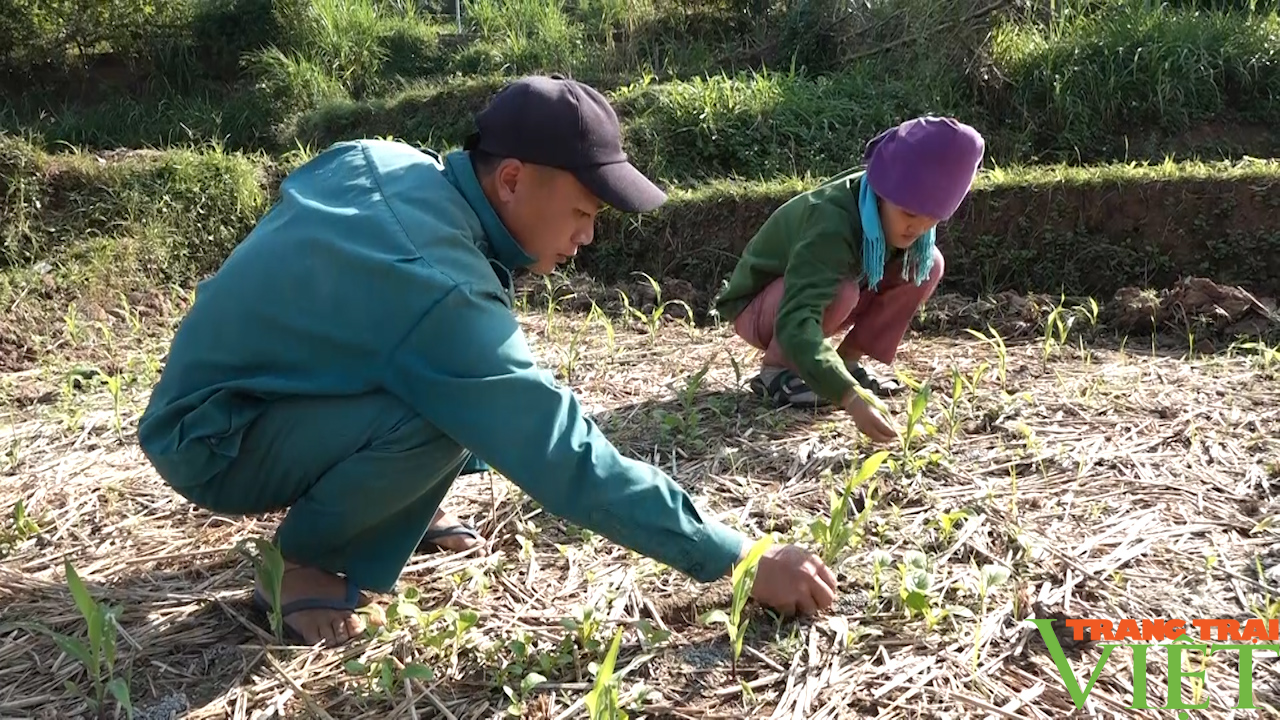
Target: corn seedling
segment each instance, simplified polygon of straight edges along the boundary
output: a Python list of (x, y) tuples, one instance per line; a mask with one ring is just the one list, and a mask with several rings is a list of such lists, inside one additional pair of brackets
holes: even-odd
[(627, 714), (620, 708), (618, 687), (619, 679), (615, 677), (614, 670), (624, 629), (620, 628), (615, 634), (608, 652), (602, 662), (595, 668), (595, 678), (592, 689), (583, 700), (588, 710), (590, 720), (628, 720)]
[(741, 386), (744, 373), (741, 365), (736, 357), (732, 352), (726, 350), (729, 360), (735, 376), (735, 387)]
[(903, 435), (903, 450), (904, 456), (909, 462), (913, 457), (913, 450), (911, 443), (918, 430), (927, 432), (927, 428), (922, 425), (925, 410), (932, 392), (931, 383), (924, 383), (913, 395), (908, 408), (908, 421), (906, 429)]
[(81, 663), (88, 674), (93, 690), (93, 697), (85, 696), (77, 684), (68, 679), (66, 686), (69, 691), (83, 697), (97, 715), (102, 714), (107, 693), (114, 698), (117, 706), (125, 711), (128, 718), (133, 718), (134, 714), (128, 682), (125, 678), (115, 676), (117, 652), (116, 641), (120, 608), (107, 606), (94, 600), (70, 561), (64, 563), (68, 586), (74, 602), (84, 619), (87, 629), (87, 641), (59, 633), (34, 623), (16, 623), (12, 626), (45, 634), (52, 639), (64, 653)]
[(577, 293), (570, 293), (569, 295), (557, 297), (556, 293), (559, 287), (553, 285), (549, 276), (544, 276), (543, 281), (546, 292), (545, 329), (548, 340), (553, 339), (553, 326), (555, 313), (561, 302), (576, 297)]
[(594, 318), (603, 326), (605, 333), (607, 346), (609, 353), (609, 357), (612, 361), (616, 354), (616, 341), (615, 330), (612, 321), (604, 311), (592, 300), (592, 309), (588, 317), (588, 323)]
[(1060, 302), (1050, 313), (1046, 321), (1043, 344), (1043, 352), (1042, 363), (1047, 364), (1054, 347), (1064, 345), (1068, 330), (1073, 318), (1063, 321), (1064, 307)]
[(874, 602), (879, 599), (881, 590), (882, 574), (884, 570), (891, 567), (893, 563), (892, 557), (887, 551), (881, 550), (876, 550), (871, 554), (872, 570), (872, 583), (873, 585), (871, 598)]
[(980, 598), (980, 610), (978, 615), (974, 641), (974, 651), (972, 659), (972, 667), (976, 671), (979, 662), (982, 633), (982, 624), (987, 612), (987, 603), (991, 590), (1007, 582), (1010, 576), (1010, 571), (1003, 566), (988, 564), (982, 567), (979, 576), (978, 591)]
[(580, 355), (581, 344), (583, 339), (587, 332), (592, 327), (588, 317), (588, 321), (580, 324), (577, 330), (571, 338), (564, 362), (560, 368), (567, 383), (573, 380), (573, 373)]
[(1271, 371), (1273, 364), (1280, 364), (1280, 350), (1271, 347), (1264, 343), (1256, 342), (1242, 342), (1234, 344), (1233, 349), (1253, 351), (1256, 355), (1256, 359), (1251, 360), (1250, 364), (1256, 366), (1260, 366), (1263, 371)]
[(710, 369), (710, 360), (686, 380), (685, 385), (679, 392), (681, 406), (687, 410), (691, 408), (694, 400), (698, 392), (701, 388), (706, 376)]
[(1000, 382), (1000, 387), (1003, 392), (1006, 388), (1007, 364), (1007, 349), (1003, 339), (995, 328), (989, 325), (990, 335), (966, 327), (967, 332), (990, 345), (996, 351), (998, 358), (998, 375)]
[(67, 331), (67, 335), (73, 345), (79, 343), (80, 337), (80, 328), (75, 303), (68, 305), (68, 309), (64, 316), (64, 320)]
[(284, 561), (279, 549), (273, 542), (257, 537), (244, 539), (237, 543), (236, 550), (253, 564), (255, 571), (255, 575), (263, 581), (266, 598), (270, 604), (269, 622), (278, 642), (283, 642), (283, 618), (281, 612), (281, 588), (284, 571)]
[[(810, 533), (813, 539), (821, 548), (821, 556), (825, 564), (833, 567), (850, 542), (858, 525), (849, 518), (852, 494), (860, 487), (867, 482), (889, 455), (889, 451), (885, 450), (876, 453), (865, 460), (856, 472), (849, 475), (841, 492), (831, 491), (830, 517), (826, 520), (816, 518), (810, 525)], [(864, 507), (863, 513), (867, 512), (869, 508)]]
[(12, 526), (0, 534), (0, 558), (40, 533), (39, 525), (28, 516), (24, 500), (19, 499), (15, 504), (12, 513)]
[(957, 419), (959, 406), (964, 390), (964, 378), (954, 366), (951, 371), (953, 383), (950, 403), (945, 411), (948, 423), (948, 430), (946, 446), (947, 451), (950, 452), (958, 423)]
[(692, 310), (684, 301), (677, 299), (662, 301), (662, 288), (657, 281), (647, 274), (642, 272), (638, 272), (634, 273), (643, 276), (649, 283), (654, 293), (654, 309), (647, 314), (632, 305), (625, 292), (619, 290), (619, 295), (628, 314), (637, 318), (647, 329), (651, 343), (656, 341), (656, 334), (662, 318), (668, 305), (679, 305), (685, 309), (687, 318), (692, 325), (693, 314)]
[(752, 545), (745, 558), (734, 566), (732, 574), (732, 602), (730, 612), (726, 613), (718, 608), (703, 615), (701, 619), (705, 624), (723, 623), (726, 627), (732, 649), (732, 672), (735, 680), (737, 663), (740, 656), (747, 626), (742, 613), (744, 607), (753, 586), (758, 564), (763, 554), (774, 542), (774, 537), (770, 534), (763, 536)]
[(119, 375), (103, 376), (104, 383), (112, 400), (113, 412), (113, 424), (118, 438), (122, 443), (124, 440), (122, 427), (123, 423), (121, 408), (121, 378)]

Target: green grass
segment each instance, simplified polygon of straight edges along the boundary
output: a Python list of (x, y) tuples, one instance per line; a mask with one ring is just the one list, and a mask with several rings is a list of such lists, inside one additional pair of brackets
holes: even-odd
[[(972, 0), (922, 4), (920, 0), (894, 0), (868, 17), (846, 21), (847, 37), (829, 39), (821, 30), (840, 19), (828, 5), (785, 3), (756, 22), (744, 14), (745, 1), (681, 3), (670, 0), (593, 0), (577, 4), (505, 0), (472, 0), (464, 4), (464, 37), (456, 36), (452, 17), (432, 15), (410, 0), (197, 0), (168, 13), (150, 38), (120, 40), (132, 53), (114, 75), (97, 69), (44, 73), (48, 89), (0, 96), (0, 129), (28, 135), (45, 146), (162, 147), (193, 142), (217, 142), (229, 148), (282, 153), (356, 136), (392, 136), (445, 149), (461, 144), (474, 113), (507, 78), (528, 72), (567, 72), (596, 84), (617, 102), (633, 154), (648, 173), (686, 184), (724, 177), (768, 179), (808, 172), (828, 175), (858, 162), (867, 139), (891, 124), (925, 112), (957, 115), (985, 131), (991, 159), (998, 164), (1037, 162), (1089, 163), (1128, 159), (1271, 156), (1280, 151), (1280, 133), (1266, 126), (1280, 108), (1280, 22), (1275, 13), (1208, 13), (1102, 1), (1057, 13), (1050, 23), (1003, 15), (986, 37), (930, 30), (962, 17)], [(796, 28), (815, 28), (806, 41)]]
[(993, 61), (1006, 83), (990, 104), (993, 119), (1036, 125), (1030, 146), (1062, 154), (1077, 148), (1086, 161), (1116, 151), (1117, 134), (1136, 140), (1135, 128), (1152, 128), (1174, 134), (1228, 113), (1255, 122), (1267, 122), (1280, 112), (1280, 19), (1275, 14), (1245, 18), (1236, 15), (1170, 10), (1155, 12), (1135, 3), (1094, 14), (1078, 16), (1048, 27), (1004, 23), (996, 29), (991, 45)]
[[(948, 260), (944, 288), (973, 294), (1005, 290), (1109, 295), (1125, 285), (1167, 286), (1184, 274), (1200, 274), (1272, 295), (1280, 283), (1280, 234), (1272, 218), (1280, 207), (1280, 162), (1123, 163), (1096, 167), (1009, 167), (984, 173), (958, 215), (942, 229), (940, 242)], [(232, 153), (213, 147), (143, 152), (103, 161), (82, 153), (49, 154), (17, 139), (0, 137), (0, 281), (12, 300), (54, 276), (58, 303), (73, 297), (113, 297), (123, 290), (156, 285), (186, 287), (216, 268), (273, 201), (279, 178), (308, 155), (303, 151), (279, 161), (265, 155)], [(778, 205), (822, 179), (812, 174), (751, 182), (712, 181), (693, 188), (672, 188), (670, 202), (657, 213), (639, 218), (606, 211), (599, 224), (596, 243), (579, 257), (577, 267), (607, 282), (634, 280), (633, 272), (687, 280), (704, 295), (720, 286), (742, 245)]]

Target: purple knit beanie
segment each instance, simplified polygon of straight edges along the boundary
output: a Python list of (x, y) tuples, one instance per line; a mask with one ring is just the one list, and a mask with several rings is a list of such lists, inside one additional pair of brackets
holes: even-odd
[(868, 164), (866, 176), (872, 188), (878, 195), (907, 210), (942, 220), (950, 218), (970, 189), (985, 150), (985, 140), (975, 128), (954, 119), (928, 116), (909, 120), (880, 134), (868, 143), (864, 157)]

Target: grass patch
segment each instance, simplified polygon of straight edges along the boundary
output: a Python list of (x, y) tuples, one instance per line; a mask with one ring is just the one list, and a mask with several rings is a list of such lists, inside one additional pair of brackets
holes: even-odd
[[(806, 172), (831, 174), (858, 161), (869, 137), (910, 116), (928, 113), (957, 115), (985, 131), (993, 162), (1093, 162), (1127, 159), (1272, 156), (1280, 152), (1280, 132), (1270, 126), (1280, 91), (1280, 21), (1274, 12), (1246, 15), (1100, 2), (1042, 21), (1005, 13), (969, 20), (971, 0), (922, 7), (919, 0), (899, 0), (863, 15), (820, 2), (789, 4), (752, 26), (732, 3), (635, 2), (543, 3), (524, 0), (472, 0), (464, 5), (464, 36), (445, 18), (412, 3), (366, 0), (267, 3), (263, 0), (201, 0), (142, 57), (90, 53), (71, 87), (7, 95), (0, 103), (0, 128), (29, 135), (49, 148), (64, 142), (91, 147), (138, 147), (216, 141), (230, 148), (280, 153), (355, 136), (389, 135), (438, 146), (460, 144), (478, 107), (508, 78), (530, 72), (567, 72), (607, 90), (619, 106), (634, 154), (648, 172), (685, 183), (721, 177), (766, 179)], [(240, 38), (227, 29), (238, 20), (254, 30)], [(816, 58), (833, 54), (842, 60), (825, 69)], [(955, 43), (937, 55), (940, 32)]]
[[(984, 173), (957, 215), (941, 229), (940, 244), (948, 260), (943, 290), (973, 294), (1006, 291), (1110, 295), (1125, 286), (1168, 287), (1184, 275), (1200, 275), (1274, 297), (1280, 292), (1280, 225), (1277, 220), (1280, 162), (1117, 164), (1084, 168), (1067, 166), (1009, 167)], [(51, 266), (69, 291), (83, 292), (100, 283), (113, 293), (125, 282), (155, 282), (185, 286), (216, 268), (267, 208), (285, 171), (308, 156), (300, 152), (282, 161), (210, 148), (106, 154), (48, 154), (12, 137), (0, 142), (0, 196), (7, 198), (0, 213), (0, 261), (12, 283), (38, 264)], [(575, 266), (606, 282), (629, 282), (637, 270), (663, 280), (679, 278), (702, 290), (696, 311), (727, 275), (748, 238), (781, 203), (819, 182), (821, 175), (750, 182), (715, 181), (695, 188), (673, 188), (667, 206), (643, 218), (606, 211), (599, 224), (596, 242), (580, 255)]]
[(994, 122), (1025, 124), (1036, 128), (1028, 137), (1027, 151), (1078, 157), (1083, 163), (1114, 156), (1152, 129), (1172, 136), (1227, 114), (1253, 122), (1267, 122), (1280, 111), (1280, 19), (1274, 14), (1253, 16), (1147, 7), (1139, 3), (1108, 4), (1102, 12), (1070, 15), (1048, 27), (1007, 22), (997, 26), (991, 45), (992, 60), (1004, 81), (986, 104)]

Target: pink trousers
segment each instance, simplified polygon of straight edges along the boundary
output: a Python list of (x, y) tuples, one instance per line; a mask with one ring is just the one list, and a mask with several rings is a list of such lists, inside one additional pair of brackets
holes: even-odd
[[(896, 260), (886, 265), (879, 287), (875, 292), (861, 287), (851, 279), (841, 283), (834, 298), (823, 313), (822, 326), (824, 337), (829, 338), (852, 328), (838, 347), (838, 352), (843, 358), (865, 355), (885, 364), (891, 364), (914, 315), (934, 292), (944, 272), (944, 262), (940, 251), (934, 248), (932, 268), (928, 279), (919, 286), (901, 277), (901, 260)], [(734, 322), (735, 332), (750, 345), (764, 351), (763, 366), (797, 368), (785, 355), (775, 339), (775, 321), (784, 290), (783, 278), (778, 278), (757, 295)]]

